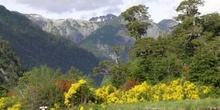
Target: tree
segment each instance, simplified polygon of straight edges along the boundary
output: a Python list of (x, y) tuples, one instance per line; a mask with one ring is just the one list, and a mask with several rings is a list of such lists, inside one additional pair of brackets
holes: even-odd
[(205, 36), (209, 36), (207, 40), (213, 40), (211, 39), (217, 36), (220, 36), (220, 14), (218, 13), (211, 13), (213, 14), (209, 14), (201, 16), (200, 22), (202, 25), (203, 29), (203, 33)]
[(0, 41), (0, 84), (4, 84), (12, 86), (16, 85), (18, 78), (22, 76), (22, 74), (23, 70), (20, 62), (18, 58), (15, 54), (11, 48), (9, 43), (7, 41), (1, 40)]
[(143, 5), (137, 5), (139, 6), (134, 6), (121, 13), (121, 15), (124, 19), (127, 22), (126, 27), (129, 33), (129, 35), (137, 39), (140, 39), (143, 35), (147, 33), (148, 26), (150, 25), (147, 21), (149, 20), (148, 7), (147, 7)]
[(191, 60), (190, 65), (190, 80), (194, 82), (197, 82), (201, 84), (207, 85), (211, 85), (215, 87), (218, 87), (220, 84), (220, 68), (219, 70), (220, 48), (219, 50), (220, 44), (219, 45), (220, 39), (219, 40), (220, 21), (220, 15), (217, 13), (211, 13), (213, 14), (202, 15), (199, 21), (203, 27), (202, 38), (196, 40), (197, 44), (199, 44), (196, 49), (195, 54), (190, 60)]
[(20, 78), (16, 90), (17, 95), (21, 98), (22, 103), (28, 108), (31, 109), (38, 108), (39, 106), (46, 105), (50, 107), (53, 106), (54, 103), (59, 102), (63, 102), (63, 91), (60, 90), (58, 86), (57, 88), (57, 81), (58, 77), (62, 74), (58, 71), (54, 71), (49, 68), (46, 66), (42, 66), (39, 68), (36, 67), (29, 71), (25, 73), (24, 73), (23, 77)]
[(198, 16), (199, 14), (200, 16), (200, 12), (198, 12), (198, 6), (200, 5), (204, 5), (204, 0), (183, 0), (176, 9), (176, 11), (182, 13), (180, 14), (175, 18), (178, 20), (184, 21), (186, 18), (194, 18)]
[(141, 38), (143, 39), (136, 40), (136, 41), (132, 49), (129, 54), (131, 58), (142, 57), (153, 56), (157, 57), (158, 56), (164, 56), (166, 51), (166, 46), (167, 40), (163, 38), (153, 39), (155, 38)]
[[(206, 85), (210, 85), (214, 87), (219, 87), (220, 83), (220, 70), (219, 65), (220, 65), (219, 61), (220, 59), (219, 55), (220, 53), (219, 49), (216, 49), (214, 50), (208, 46), (203, 46), (202, 48), (198, 49), (198, 51), (195, 56), (191, 58), (190, 69), (189, 74), (190, 81), (200, 83), (198, 84)], [(213, 43), (215, 42), (211, 42), (209, 43)], [(212, 45), (210, 44), (208, 43), (208, 45)], [(219, 46), (216, 47), (219, 48)], [(218, 41), (220, 40), (219, 38)]]
[(111, 69), (113, 65), (113, 63), (107, 60), (99, 62), (98, 66), (93, 69), (93, 74), (96, 75), (102, 74), (105, 75), (110, 75), (111, 73)]
[(84, 79), (81, 71), (73, 67), (65, 74), (63, 74), (58, 70), (53, 70), (48, 67), (44, 65), (38, 68), (36, 67), (29, 71), (25, 73), (24, 74), (19, 80), (17, 88), (15, 89), (17, 94), (20, 98), (23, 104), (29, 109), (34, 109), (40, 107), (38, 106), (46, 105), (50, 107), (54, 106), (55, 103), (59, 105), (60, 107), (64, 106), (64, 93), (68, 91), (71, 86), (72, 83), (78, 82), (79, 79)]
[[(183, 50), (186, 57), (190, 56), (190, 57), (194, 55), (194, 53), (196, 46), (193, 42), (193, 40), (194, 40), (201, 37), (202, 35), (201, 36), (202, 31), (202, 27), (200, 23), (199, 22), (199, 17), (200, 13), (198, 10), (198, 6), (204, 4), (204, 1), (202, 0), (183, 0), (179, 5), (176, 10), (177, 12), (181, 12), (180, 13), (176, 18), (176, 19), (181, 21), (182, 23), (177, 26), (174, 30), (173, 33), (177, 33), (177, 36), (175, 37), (183, 37), (179, 39), (183, 40), (177, 45), (181, 45), (181, 47)], [(175, 35), (176, 34), (172, 35), (175, 36)]]
[(107, 61), (101, 61), (98, 66), (99, 67), (95, 67), (93, 71), (93, 74), (96, 75), (100, 75), (100, 74), (104, 75), (103, 81), (107, 81), (105, 80), (109, 81), (110, 79), (111, 84), (116, 87), (118, 87), (126, 81), (128, 74), (126, 73), (128, 73), (127, 69), (128, 71), (126, 64), (120, 64), (122, 63), (116, 64), (111, 63), (113, 62)]

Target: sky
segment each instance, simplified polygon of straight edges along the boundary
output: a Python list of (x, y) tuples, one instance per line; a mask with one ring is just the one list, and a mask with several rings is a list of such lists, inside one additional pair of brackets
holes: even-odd
[[(44, 17), (52, 19), (64, 19), (68, 18), (79, 19), (88, 20), (92, 17), (100, 16), (108, 14), (113, 14), (118, 15), (130, 7), (141, 4), (146, 6), (149, 7), (148, 11), (150, 15), (150, 20), (151, 18), (154, 22), (158, 22), (164, 19), (171, 19), (177, 15), (175, 11), (175, 9), (179, 4), (182, 0), (0, 0), (0, 5), (1, 5), (5, 6), (8, 10), (15, 11), (26, 14), (39, 14), (43, 16)], [(204, 6), (199, 8), (199, 11), (203, 14), (218, 12), (220, 13), (220, 0), (205, 0), (205, 4)]]

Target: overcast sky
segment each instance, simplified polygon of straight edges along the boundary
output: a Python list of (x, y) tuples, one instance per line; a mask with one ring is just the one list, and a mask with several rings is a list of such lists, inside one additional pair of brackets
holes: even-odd
[[(105, 15), (110, 13), (113, 14), (118, 15), (123, 11), (132, 6), (140, 4), (143, 4), (149, 7), (149, 14), (151, 15), (151, 19), (153, 19), (153, 21), (158, 22), (163, 19), (168, 19), (172, 18), (177, 15), (176, 14), (175, 9), (179, 4), (182, 0), (0, 0), (0, 4), (4, 6), (8, 9), (12, 11), (17, 11), (23, 13), (29, 14), (32, 13), (39, 14), (45, 17), (50, 18), (58, 19), (63, 18), (67, 18), (82, 19), (87, 20), (92, 17), (97, 16)], [(215, 12), (220, 12), (220, 0), (205, 0), (205, 6), (200, 8), (200, 12), (204, 14)]]

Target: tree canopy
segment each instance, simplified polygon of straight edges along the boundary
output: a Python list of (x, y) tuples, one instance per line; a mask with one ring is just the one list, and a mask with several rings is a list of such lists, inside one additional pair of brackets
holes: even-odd
[(137, 5), (139, 6), (134, 6), (121, 13), (121, 15), (127, 23), (126, 26), (130, 36), (136, 38), (136, 39), (140, 39), (143, 35), (147, 33), (147, 30), (150, 24), (148, 23), (149, 17), (148, 11), (148, 7), (147, 7), (144, 5)]

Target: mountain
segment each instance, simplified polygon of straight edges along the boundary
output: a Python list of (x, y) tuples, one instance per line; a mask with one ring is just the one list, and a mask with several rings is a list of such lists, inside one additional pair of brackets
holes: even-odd
[(108, 14), (105, 16), (93, 17), (90, 19), (89, 20), (89, 21), (94, 22), (103, 22), (111, 20), (116, 18), (117, 16), (112, 14)]
[(175, 21), (171, 19), (165, 19), (161, 21), (157, 24), (159, 28), (165, 31), (166, 32), (171, 32), (173, 27), (177, 25), (178, 23)]
[[(33, 14), (29, 15), (24, 15), (26, 16), (35, 24), (41, 27), (42, 29), (55, 35), (59, 35), (69, 39), (75, 42), (81, 47), (91, 52), (97, 57), (102, 60), (105, 59), (109, 59), (114, 60), (116, 56), (114, 56), (113, 49), (113, 47), (118, 46), (124, 46), (127, 48), (122, 52), (123, 56), (122, 60), (127, 60), (128, 58), (126, 54), (128, 53), (130, 47), (133, 45), (134, 39), (128, 36), (128, 32), (127, 32), (125, 27), (125, 23), (122, 18), (123, 17), (116, 17), (115, 15), (109, 14), (105, 16), (96, 17), (92, 17), (89, 21), (78, 20), (72, 19), (48, 19), (36, 14)], [(171, 28), (167, 28), (170, 27), (172, 23), (176, 22), (172, 20), (166, 20), (157, 24), (150, 20), (148, 21), (151, 25), (147, 31), (147, 33), (144, 37), (152, 37), (156, 38), (161, 34), (159, 33), (169, 32), (173, 29)]]
[(80, 46), (94, 53), (96, 57), (97, 57), (102, 60), (106, 60), (107, 59), (112, 60), (116, 60), (116, 56), (117, 57), (114, 53), (113, 48), (117, 46), (124, 46), (125, 48), (122, 52), (122, 61), (127, 61), (128, 59), (127, 55), (128, 51), (133, 43), (134, 42), (134, 38), (128, 37), (128, 35), (123, 24), (117, 23), (117, 20), (119, 19), (115, 19), (112, 21), (106, 23), (103, 27), (98, 29), (90, 35), (84, 40), (80, 43)]
[(75, 43), (79, 43), (83, 40), (89, 35), (93, 32), (100, 27), (101, 23), (97, 22), (91, 22), (82, 20), (68, 19), (48, 19), (36, 14), (26, 14), (25, 16), (29, 18), (33, 23), (38, 25), (39, 26), (44, 30), (55, 35), (59, 35), (69, 39), (75, 42)]
[[(103, 26), (95, 31), (84, 40), (80, 43), (80, 46), (94, 53), (96, 57), (100, 58), (102, 60), (108, 59), (112, 60), (116, 60), (116, 56), (113, 49), (114, 47), (121, 46), (125, 47), (125, 48), (121, 53), (121, 61), (127, 61), (129, 60), (128, 55), (128, 53), (135, 40), (134, 38), (128, 36), (128, 33), (122, 20), (123, 19), (119, 17), (106, 22), (105, 22), (104, 26)], [(159, 32), (160, 30), (157, 26), (156, 24), (151, 21), (149, 21), (151, 24), (151, 26), (148, 31), (146, 36), (144, 37), (148, 37), (152, 36), (155, 37), (159, 36)]]
[[(45, 64), (54, 69), (59, 68), (63, 71), (67, 71), (69, 69), (73, 66), (79, 69), (84, 72), (88, 73), (92, 71), (92, 68), (96, 66), (99, 60), (90, 52), (87, 51), (79, 47), (73, 42), (65, 38), (60, 36), (56, 36), (50, 33), (43, 31), (39, 26), (35, 24), (27, 18), (24, 15), (17, 12), (11, 12), (9, 11), (4, 7), (0, 5), (0, 38), (4, 40), (7, 40), (12, 46), (12, 48), (20, 59), (23, 64), (24, 64), (25, 68), (29, 69), (33, 67), (38, 66)], [(37, 22), (41, 25), (45, 24), (42, 22)]]
[[(127, 31), (125, 27), (123, 19), (120, 17), (118, 17), (111, 20), (104, 22), (103, 26), (95, 31), (84, 40), (80, 43), (80, 46), (94, 53), (96, 57), (97, 57), (102, 60), (110, 59), (111, 60), (116, 60), (117, 56), (114, 53), (114, 47), (121, 46), (125, 47), (123, 51), (121, 52), (121, 56), (120, 60), (123, 61), (127, 61), (129, 60), (128, 53), (130, 50), (135, 40), (134, 38), (130, 37), (129, 36)], [(155, 23), (150, 20), (151, 21), (148, 21), (151, 25), (147, 31), (147, 34), (143, 37), (152, 37), (157, 38), (162, 30), (158, 27), (156, 23)]]

